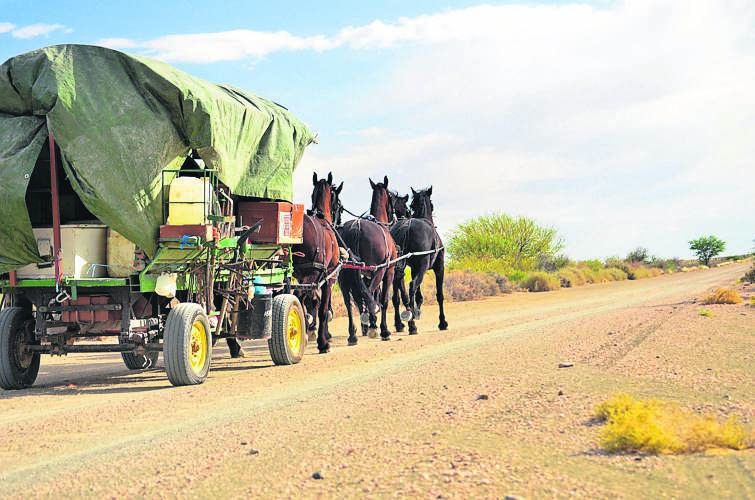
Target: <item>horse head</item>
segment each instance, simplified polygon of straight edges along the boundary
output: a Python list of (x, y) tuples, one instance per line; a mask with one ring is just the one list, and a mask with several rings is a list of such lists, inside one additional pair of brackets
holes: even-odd
[(370, 179), (369, 179), (373, 192), (370, 213), (378, 222), (387, 223), (392, 221), (394, 215), (393, 204), (388, 189), (388, 179), (386, 175), (382, 183), (375, 183)]
[(411, 217), (410, 210), (408, 206), (409, 196), (410, 195), (400, 196), (397, 192), (391, 191), (389, 193), (394, 210), (395, 218), (402, 219), (407, 219)]
[(344, 209), (343, 205), (340, 199), (340, 194), (343, 188), (343, 181), (338, 187), (331, 186), (331, 212), (333, 219), (333, 224), (337, 227), (341, 226), (342, 222), (342, 216)]
[(333, 182), (332, 173), (329, 173), (327, 178), (318, 179), (316, 173), (313, 173), (313, 180), (312, 207), (311, 212), (316, 216), (327, 220), (332, 223), (333, 222), (332, 201), (332, 192)]
[(432, 221), (432, 219), (434, 208), (431, 198), (432, 192), (432, 186), (424, 190), (416, 191), (412, 188), (412, 201), (410, 207), (412, 211), (412, 216), (416, 218), (424, 218)]

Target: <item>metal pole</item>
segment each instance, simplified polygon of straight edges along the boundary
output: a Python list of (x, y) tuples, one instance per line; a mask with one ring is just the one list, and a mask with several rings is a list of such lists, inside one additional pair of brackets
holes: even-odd
[(51, 181), (52, 209), (53, 229), (53, 256), (56, 285), (56, 291), (59, 291), (62, 274), (61, 228), (59, 198), (57, 172), (55, 149), (55, 142), (52, 132), (49, 132), (49, 145), (50, 159)]

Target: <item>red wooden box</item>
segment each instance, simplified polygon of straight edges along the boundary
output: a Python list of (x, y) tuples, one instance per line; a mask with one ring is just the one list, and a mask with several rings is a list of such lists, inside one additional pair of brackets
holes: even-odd
[[(62, 313), (62, 321), (71, 322), (77, 322), (90, 323), (98, 321), (120, 320), (120, 312), (112, 310), (98, 310), (96, 311), (66, 311)], [(63, 304), (65, 305), (99, 305), (112, 303), (111, 298), (106, 295), (93, 295), (80, 297), (76, 300), (71, 299)]]
[(257, 243), (290, 244), (302, 243), (304, 205), (285, 202), (239, 202), (238, 209), (239, 225), (251, 226), (260, 220), (263, 220), (260, 230), (250, 236), (250, 242)]

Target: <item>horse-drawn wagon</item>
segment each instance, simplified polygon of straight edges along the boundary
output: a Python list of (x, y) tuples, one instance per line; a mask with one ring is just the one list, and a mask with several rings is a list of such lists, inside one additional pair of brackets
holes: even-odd
[(271, 356), (276, 365), (298, 363), (306, 346), (306, 315), (290, 287), (292, 268), (290, 245), (302, 242), (302, 206), (292, 203), (292, 173), (313, 136), (306, 126), (280, 105), (230, 86), (210, 84), (159, 62), (93, 46), (66, 45), (46, 48), (12, 58), (0, 66), (0, 282), (4, 299), (0, 313), (0, 388), (17, 389), (31, 386), (37, 377), (41, 354), (119, 352), (129, 370), (154, 366), (161, 351), (169, 381), (175, 385), (199, 384), (207, 378), (214, 343), (219, 339), (268, 338)]

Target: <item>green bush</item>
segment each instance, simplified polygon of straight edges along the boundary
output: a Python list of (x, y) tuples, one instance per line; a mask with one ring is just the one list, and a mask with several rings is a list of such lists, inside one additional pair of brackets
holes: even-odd
[(496, 259), (500, 261), (500, 267), (496, 269), (483, 269), (487, 271), (518, 270), (528, 271), (536, 269), (544, 259), (551, 259), (564, 247), (554, 228), (538, 225), (534, 220), (524, 217), (513, 217), (506, 214), (495, 214), (476, 218), (461, 224), (454, 229), (447, 245), (448, 252), (452, 261), (462, 262), (471, 258), (476, 261)]
[(583, 264), (588, 268), (593, 271), (598, 271), (604, 267), (602, 262), (598, 259), (591, 259), (593, 260), (588, 260), (582, 261), (582, 265)]

